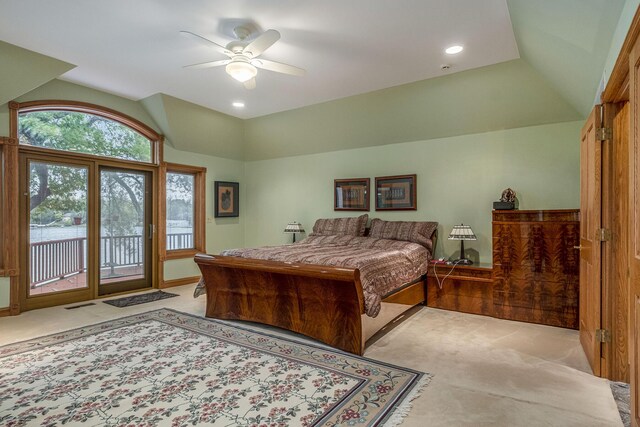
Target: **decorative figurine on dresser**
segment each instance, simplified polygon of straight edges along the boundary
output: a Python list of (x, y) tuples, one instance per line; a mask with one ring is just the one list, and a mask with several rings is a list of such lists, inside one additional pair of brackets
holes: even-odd
[(578, 328), (579, 275), (579, 252), (574, 247), (580, 245), (579, 228), (579, 210), (547, 210), (541, 211), (493, 210), (493, 307), (496, 317), (576, 329)]
[(509, 187), (502, 192), (500, 200), (493, 203), (493, 209), (498, 210), (509, 210), (518, 209), (518, 201), (516, 196), (516, 192)]

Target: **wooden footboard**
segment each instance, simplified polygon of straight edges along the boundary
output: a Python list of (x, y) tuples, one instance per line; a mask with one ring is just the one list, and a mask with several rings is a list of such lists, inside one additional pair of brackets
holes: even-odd
[(364, 312), (364, 301), (359, 269), (259, 260), (225, 256), (196, 255), (195, 260), (201, 270), (206, 286), (207, 297), (206, 316), (221, 319), (253, 321), (283, 328), (300, 333), (351, 353), (362, 355), (364, 351), (361, 316)]

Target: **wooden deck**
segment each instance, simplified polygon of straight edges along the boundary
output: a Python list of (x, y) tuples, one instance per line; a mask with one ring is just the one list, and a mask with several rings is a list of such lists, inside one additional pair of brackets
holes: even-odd
[[(29, 295), (40, 295), (57, 292), (84, 288), (87, 287), (87, 275), (85, 271), (82, 273), (72, 274), (60, 279), (42, 284), (36, 285), (29, 290)], [(102, 270), (103, 277), (100, 282), (103, 283), (111, 283), (123, 280), (130, 280), (144, 278), (144, 270), (143, 266), (128, 266), (126, 267), (120, 267), (116, 269), (117, 276), (107, 277), (108, 273), (108, 268)]]
[[(87, 287), (86, 261), (87, 257), (87, 237), (74, 237), (65, 239), (39, 241), (30, 243), (30, 277), (31, 283), (29, 295), (40, 295), (77, 289), (82, 289)], [(100, 237), (100, 265), (109, 267), (102, 268), (100, 283), (104, 284), (144, 278), (144, 247), (143, 236), (139, 234), (134, 235), (104, 236)], [(167, 248), (172, 249), (187, 248), (193, 245), (193, 233), (169, 233), (167, 237)]]

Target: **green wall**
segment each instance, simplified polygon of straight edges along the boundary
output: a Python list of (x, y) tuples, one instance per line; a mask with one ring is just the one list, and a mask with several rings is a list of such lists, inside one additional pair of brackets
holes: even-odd
[(579, 120), (584, 118), (548, 84), (532, 67), (521, 59), (421, 81), (288, 111), (246, 120), (245, 125), (245, 160), (257, 160), (423, 140), (545, 124)]
[(356, 216), (359, 212), (333, 212), (333, 180), (339, 178), (359, 178), (380, 176), (417, 173), (418, 211), (377, 212), (372, 208), (369, 216), (392, 220), (434, 220), (440, 223), (436, 256), (451, 257), (459, 248), (459, 242), (448, 242), (446, 237), (455, 223), (470, 224), (478, 237), (478, 242), (471, 242), (465, 247), (479, 252), (479, 261), (491, 263), (491, 206), (505, 188), (510, 187), (517, 192), (521, 209), (579, 208), (579, 137), (582, 121), (569, 122), (438, 139), (294, 157), (247, 162), (245, 169), (246, 202), (244, 245), (249, 246), (287, 243), (291, 237), (282, 232), (287, 223), (294, 220), (301, 222), (309, 233), (317, 217)]
[(529, 63), (538, 75), (547, 82), (547, 86), (568, 102), (585, 118), (593, 108), (593, 102), (614, 32), (624, 5), (624, 0), (507, 0), (513, 29), (521, 59)]
[(243, 120), (164, 94), (156, 94), (140, 101), (158, 124), (165, 136), (171, 141), (174, 148), (184, 151), (200, 153), (238, 160), (243, 160)]
[(4, 104), (29, 91), (34, 89), (68, 71), (75, 67), (71, 64), (34, 52), (0, 41), (0, 82), (0, 104)]

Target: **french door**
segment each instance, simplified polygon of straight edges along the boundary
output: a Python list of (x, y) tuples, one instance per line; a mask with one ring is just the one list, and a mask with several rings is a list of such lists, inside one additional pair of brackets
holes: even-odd
[(91, 189), (94, 184), (94, 164), (81, 161), (77, 162), (34, 155), (22, 155), (20, 161), (20, 201), (21, 253), (20, 260), (22, 281), (21, 304), (25, 310), (91, 299), (93, 295), (94, 256), (88, 243), (91, 232), (92, 219), (91, 214), (95, 204), (95, 198)]
[(102, 295), (150, 287), (151, 265), (151, 245), (153, 237), (153, 227), (151, 223), (151, 193), (149, 172), (100, 167), (99, 235), (99, 279), (98, 294)]
[(100, 296), (152, 287), (152, 259), (154, 236), (152, 221), (153, 170), (149, 168), (127, 168), (112, 162), (62, 156), (22, 153), (20, 160), (20, 189), (22, 196), (20, 206), (21, 249), (20, 263), (23, 274), (21, 298), (23, 306), (26, 310), (89, 300)]

